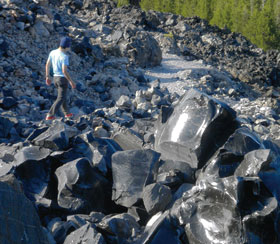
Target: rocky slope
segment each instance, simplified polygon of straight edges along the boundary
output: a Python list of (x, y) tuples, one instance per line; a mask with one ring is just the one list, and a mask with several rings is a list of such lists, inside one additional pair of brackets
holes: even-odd
[[(167, 13), (147, 12), (131, 7), (117, 8), (114, 1), (66, 0), (62, 1), (42, 0), (0, 0), (0, 162), (1, 220), (0, 243), (177, 243), (268, 243), (279, 243), (279, 192), (276, 185), (279, 180), (278, 156), (280, 151), (277, 145), (279, 138), (279, 52), (271, 51), (266, 53), (254, 46), (241, 35), (217, 28), (198, 18), (185, 18)], [(47, 87), (44, 82), (44, 66), (49, 52), (58, 46), (59, 38), (64, 35), (70, 36), (73, 42), (70, 58), (70, 74), (77, 83), (77, 89), (71, 91), (70, 102), (75, 117), (72, 121), (61, 118), (49, 123), (43, 120), (55, 97), (55, 86)]]

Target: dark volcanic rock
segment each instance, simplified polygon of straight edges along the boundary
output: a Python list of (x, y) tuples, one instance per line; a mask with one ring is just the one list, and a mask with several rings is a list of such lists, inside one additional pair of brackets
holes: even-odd
[(22, 192), (12, 187), (6, 183), (0, 182), (0, 190), (1, 194), (0, 201), (1, 209), (5, 211), (0, 211), (1, 226), (0, 231), (0, 243), (8, 243), (19, 244), (26, 243), (49, 244), (47, 237), (41, 225), (40, 220), (33, 205), (31, 201), (26, 198)]
[[(181, 244), (182, 236), (182, 229), (178, 228), (175, 227), (171, 222), (169, 215), (169, 211), (165, 211), (164, 213), (159, 213), (152, 218), (151, 219), (147, 224), (146, 226), (143, 235), (134, 243), (141, 244), (146, 244), (150, 243), (153, 244), (164, 243)], [(189, 242), (185, 239), (183, 243), (187, 243)]]
[(134, 238), (140, 231), (140, 227), (133, 216), (129, 215), (131, 214), (123, 213), (125, 214), (121, 214), (110, 216), (110, 215), (103, 218), (102, 221), (97, 224), (98, 229), (102, 230), (102, 233), (104, 233), (104, 238), (106, 235), (106, 239), (110, 240), (110, 242), (116, 241), (117, 243), (121, 243), (126, 240), (130, 240)]
[(81, 158), (74, 161), (65, 164), (57, 169), (55, 173), (57, 177), (58, 181), (58, 205), (63, 208), (67, 210), (71, 213), (89, 213), (90, 211), (97, 210), (103, 211), (106, 206), (105, 202), (111, 195), (110, 188), (108, 180), (101, 175), (96, 168), (91, 165), (90, 161), (86, 158)]
[(181, 99), (178, 105), (174, 109), (173, 113), (169, 117), (165, 123), (164, 114), (159, 118), (155, 138), (155, 146), (156, 150), (162, 153), (163, 158), (187, 162), (193, 168), (201, 168), (220, 146), (224, 143), (237, 127), (237, 123), (235, 120), (235, 112), (225, 104), (214, 99), (204, 94), (192, 89), (187, 92)]
[(99, 244), (106, 244), (106, 243), (102, 235), (95, 230), (95, 228), (88, 223), (84, 225), (78, 229), (70, 233), (66, 238), (63, 244), (77, 244), (81, 243), (88, 244), (94, 243)]
[(121, 55), (129, 58), (138, 65), (143, 68), (148, 67), (160, 65), (162, 58), (162, 52), (157, 42), (152, 35), (146, 32), (137, 30), (136, 26), (130, 25), (125, 29), (123, 34), (117, 39), (119, 50)]
[(8, 110), (13, 107), (17, 104), (17, 101), (12, 97), (3, 97), (5, 98), (1, 98), (0, 101), (0, 107), (6, 110)]
[(6, 117), (4, 117), (0, 116), (0, 138), (4, 138), (8, 137), (8, 134), (9, 136), (11, 130), (15, 124), (14, 125), (14, 121), (13, 123), (12, 120)]
[(19, 151), (15, 154), (15, 160), (13, 164), (15, 168), (15, 173), (16, 177), (22, 181), (24, 189), (26, 194), (30, 199), (35, 200), (37, 195), (43, 197), (47, 194), (49, 187), (50, 177), (50, 173), (51, 169), (49, 160), (47, 160), (51, 152), (49, 149), (37, 147), (38, 146), (32, 146), (30, 147), (24, 147)]
[(41, 134), (31, 141), (36, 145), (48, 148), (55, 150), (62, 150), (67, 148), (69, 143), (69, 139), (75, 136), (78, 132), (78, 130), (65, 124), (62, 122), (57, 121), (56, 123), (52, 125), (49, 129)]
[[(218, 177), (225, 177), (232, 176), (243, 160), (245, 155), (250, 152), (256, 150), (264, 148), (263, 144), (259, 137), (246, 128), (239, 128), (232, 134), (226, 142), (212, 158), (206, 165), (202, 170), (198, 178), (206, 178), (210, 176), (216, 175)], [(247, 169), (245, 163), (244, 167)], [(238, 171), (242, 169), (242, 165), (241, 167)], [(256, 158), (253, 160), (257, 160)]]
[(166, 207), (170, 202), (172, 198), (172, 196), (171, 191), (169, 187), (158, 183), (154, 183), (146, 186), (143, 191), (143, 199), (144, 205), (147, 211), (150, 215), (153, 215), (160, 211), (164, 211)]
[(215, 242), (219, 243), (223, 242), (228, 243), (243, 243), (246, 239), (242, 227), (242, 220), (236, 204), (238, 200), (237, 195), (237, 189), (238, 181), (231, 177), (221, 179), (207, 179), (203, 180), (199, 183), (200, 187), (192, 197), (178, 200), (180, 202), (179, 207), (175, 204), (172, 211), (176, 212), (176, 216), (181, 225), (185, 226), (185, 231), (190, 243), (211, 243)]
[(149, 150), (129, 150), (120, 152), (116, 152), (112, 157), (112, 163), (113, 185), (113, 192), (112, 199), (118, 204), (126, 207), (130, 207), (142, 198), (142, 191), (145, 186), (154, 182), (154, 179), (158, 169), (158, 162), (160, 154), (154, 151), (147, 149)]
[(261, 149), (253, 151), (252, 151), (246, 154), (243, 161), (241, 163), (236, 170), (234, 174), (235, 176), (248, 177), (257, 177), (259, 172), (264, 168), (268, 167), (270, 162), (274, 159), (273, 158), (271, 150), (267, 149)]
[(115, 133), (114, 132), (113, 138), (120, 146), (123, 150), (130, 150), (137, 149), (141, 149), (143, 145), (143, 139), (138, 133), (133, 130), (129, 128), (121, 128), (120, 130)]

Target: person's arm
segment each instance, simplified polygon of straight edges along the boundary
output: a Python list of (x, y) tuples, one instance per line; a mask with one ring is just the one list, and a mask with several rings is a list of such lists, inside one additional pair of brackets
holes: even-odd
[(62, 67), (62, 71), (65, 76), (65, 77), (69, 82), (71, 86), (73, 89), (76, 88), (76, 84), (75, 83), (71, 78), (69, 74), (67, 69), (67, 65), (63, 64)]
[(49, 57), (48, 59), (45, 66), (46, 74), (46, 83), (48, 86), (51, 85), (51, 81), (52, 83), (50, 76), (50, 68), (51, 62)]

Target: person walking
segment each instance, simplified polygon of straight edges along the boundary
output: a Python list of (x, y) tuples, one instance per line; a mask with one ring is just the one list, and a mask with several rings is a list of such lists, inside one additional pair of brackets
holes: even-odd
[(71, 85), (72, 89), (76, 88), (76, 84), (71, 78), (68, 72), (69, 60), (67, 53), (70, 49), (71, 43), (71, 39), (68, 37), (64, 37), (60, 39), (60, 44), (59, 48), (51, 51), (47, 60), (45, 68), (46, 68), (46, 83), (49, 87), (52, 81), (50, 75), (50, 67), (52, 64), (54, 80), (54, 84), (57, 89), (57, 98), (51, 107), (46, 117), (46, 120), (51, 120), (55, 119), (55, 116), (60, 108), (64, 114), (65, 118), (69, 118), (73, 116), (73, 114), (69, 112), (67, 101), (68, 89), (68, 83)]

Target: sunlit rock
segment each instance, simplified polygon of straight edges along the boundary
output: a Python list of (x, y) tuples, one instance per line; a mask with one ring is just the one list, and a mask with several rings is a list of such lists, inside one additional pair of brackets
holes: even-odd
[(163, 158), (187, 162), (193, 168), (201, 168), (206, 162), (215, 152), (228, 138), (233, 133), (237, 126), (235, 119), (235, 112), (227, 105), (196, 90), (192, 89), (187, 92), (180, 100), (178, 104), (174, 108), (174, 112), (167, 111), (161, 115), (158, 121), (157, 129), (155, 135), (155, 147), (157, 151), (161, 152)]

